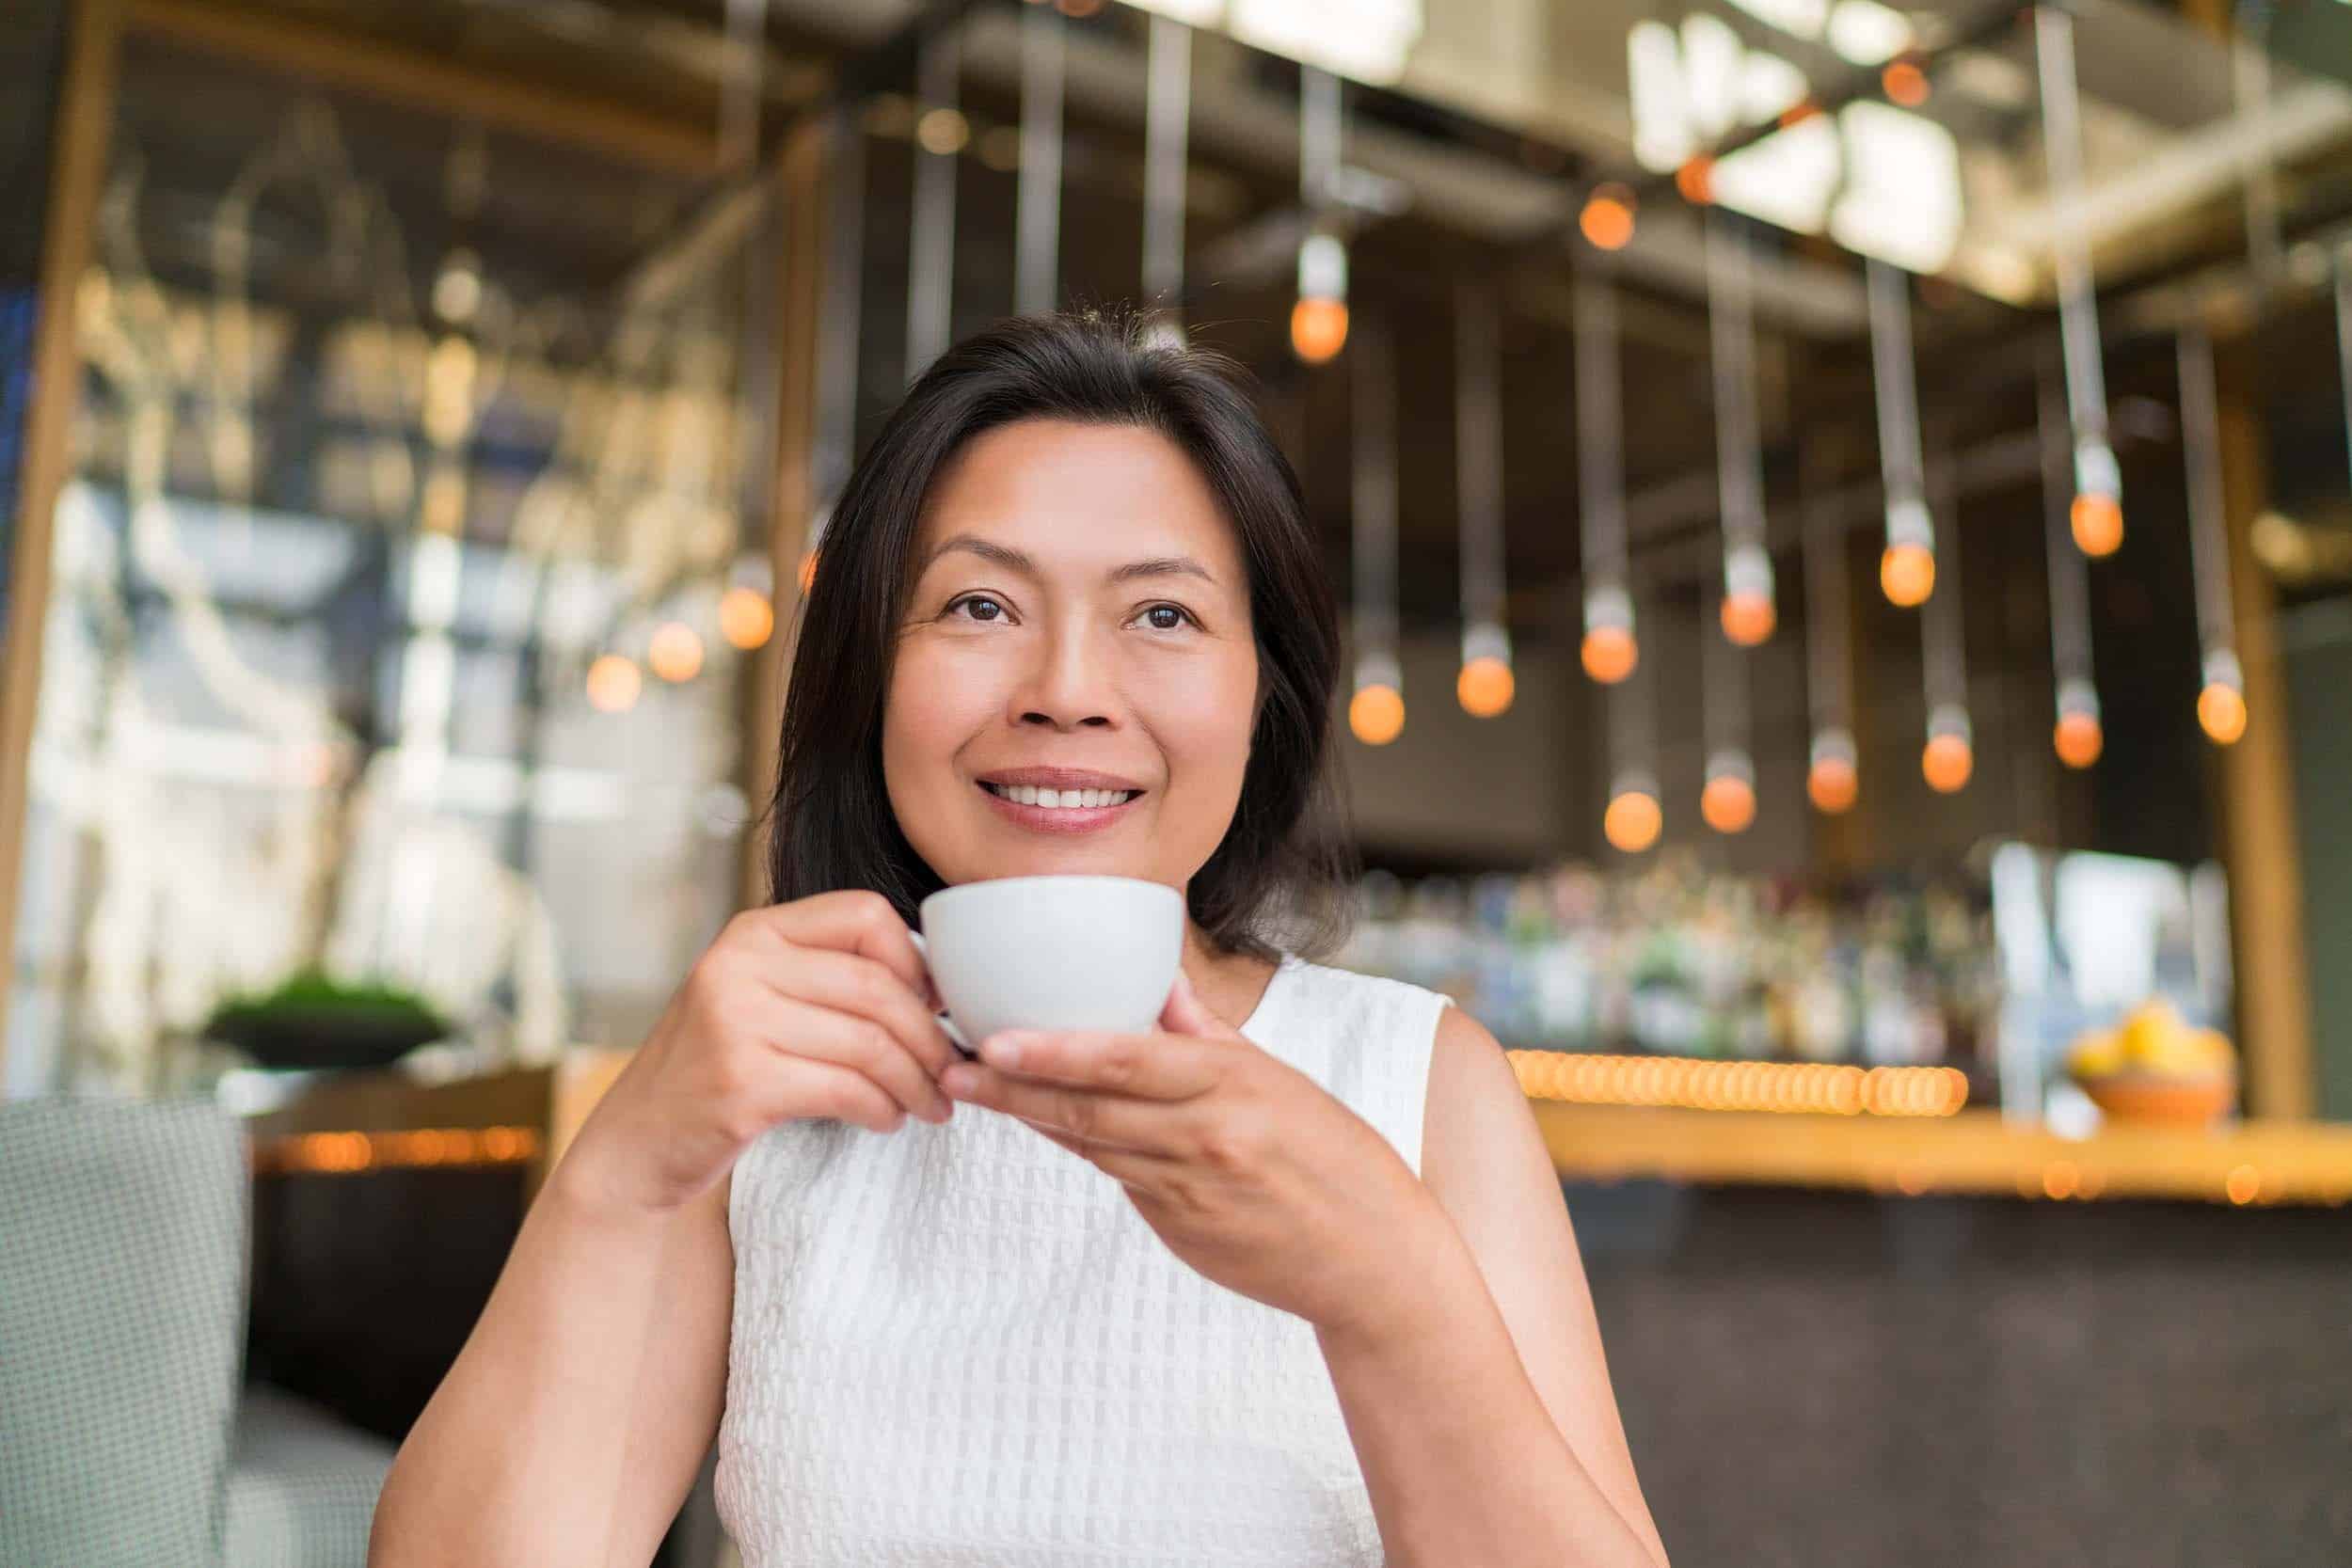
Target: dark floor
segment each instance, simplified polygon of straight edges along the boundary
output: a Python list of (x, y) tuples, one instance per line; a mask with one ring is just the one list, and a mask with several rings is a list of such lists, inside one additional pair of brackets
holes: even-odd
[(2243, 1212), (2198, 1205), (1912, 1198), (1633, 1184), (1569, 1188), (1617, 1391), (1644, 1487), (1677, 1568), (2338, 1568), (2352, 1563), (2352, 1210)]

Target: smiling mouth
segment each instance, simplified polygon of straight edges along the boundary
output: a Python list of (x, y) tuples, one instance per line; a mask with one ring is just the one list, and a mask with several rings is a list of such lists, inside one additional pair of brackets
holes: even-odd
[(1014, 804), (1052, 810), (1074, 810), (1098, 809), (1123, 804), (1144, 793), (1139, 790), (1064, 789), (1058, 790), (1029, 785), (1004, 785), (982, 782), (980, 787), (997, 798)]

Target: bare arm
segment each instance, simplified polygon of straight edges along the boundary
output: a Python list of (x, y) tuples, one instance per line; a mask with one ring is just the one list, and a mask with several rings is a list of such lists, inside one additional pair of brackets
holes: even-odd
[(528, 1216), (492, 1297), (456, 1362), (404, 1444), (376, 1510), (369, 1565), (599, 1563), (641, 1568), (652, 1559), (714, 1438), (723, 1403), (734, 1264), (725, 1223), (726, 1180), (675, 1212), (653, 1217), (596, 1204), (559, 1168)]

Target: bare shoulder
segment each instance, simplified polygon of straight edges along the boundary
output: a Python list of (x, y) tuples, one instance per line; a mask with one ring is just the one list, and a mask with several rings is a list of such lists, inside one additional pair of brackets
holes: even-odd
[(1548, 1197), (1556, 1196), (1539, 1132), (1505, 1051), (1488, 1030), (1460, 1007), (1448, 1006), (1440, 1013), (1432, 1051), (1423, 1125), (1422, 1179), (1450, 1212), (1486, 1205), (1527, 1193), (1527, 1174), (1539, 1169), (1547, 1180), (1536, 1190)]

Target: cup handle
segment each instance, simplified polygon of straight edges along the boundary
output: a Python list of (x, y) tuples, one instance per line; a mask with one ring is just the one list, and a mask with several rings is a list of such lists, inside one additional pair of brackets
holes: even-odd
[[(967, 1058), (977, 1058), (977, 1053), (967, 1040), (960, 1028), (945, 1009), (940, 1009), (935, 1016), (938, 1023), (954, 1047)], [(928, 943), (922, 932), (910, 928), (909, 934), (920, 957), (924, 959), (928, 971)]]

